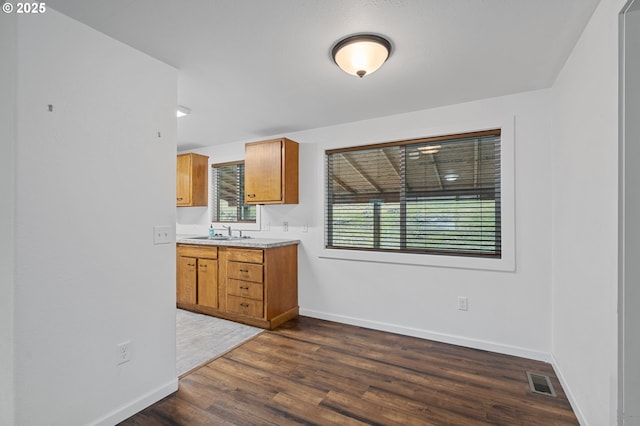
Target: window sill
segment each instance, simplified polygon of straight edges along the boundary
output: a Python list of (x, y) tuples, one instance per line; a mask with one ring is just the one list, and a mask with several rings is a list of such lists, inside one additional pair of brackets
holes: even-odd
[(322, 248), (319, 258), (341, 260), (393, 264), (452, 268), (511, 272), (515, 271), (515, 260), (513, 255), (503, 254), (502, 259), (473, 257), (401, 253), (332, 249)]

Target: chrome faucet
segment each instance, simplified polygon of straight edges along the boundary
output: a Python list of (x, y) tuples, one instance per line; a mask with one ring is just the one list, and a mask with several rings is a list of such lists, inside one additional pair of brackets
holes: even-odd
[(228, 230), (228, 236), (231, 237), (232, 237), (232, 227), (230, 225), (228, 226), (223, 225), (223, 229), (224, 228)]

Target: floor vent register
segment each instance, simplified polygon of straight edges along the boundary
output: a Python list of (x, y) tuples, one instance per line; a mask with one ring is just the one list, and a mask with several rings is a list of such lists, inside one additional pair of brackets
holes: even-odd
[(532, 392), (536, 393), (555, 397), (556, 393), (551, 382), (549, 377), (545, 375), (538, 374), (527, 371), (527, 375), (530, 387)]

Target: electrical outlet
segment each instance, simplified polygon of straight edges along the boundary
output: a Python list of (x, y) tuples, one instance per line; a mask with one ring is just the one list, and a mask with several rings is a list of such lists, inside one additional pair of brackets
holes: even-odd
[(288, 225), (289, 225), (287, 221), (284, 221), (282, 224), (283, 232), (288, 232)]
[(458, 309), (463, 311), (467, 311), (468, 309), (468, 301), (467, 297), (461, 296), (459, 296), (458, 299)]
[(167, 225), (165, 226), (153, 226), (154, 238), (154, 245), (163, 244), (168, 244), (172, 242), (172, 227)]
[(302, 232), (306, 233), (307, 231), (308, 233), (308, 224), (304, 224), (302, 228)]
[(132, 356), (131, 349), (131, 341), (126, 341), (116, 345), (116, 365), (118, 365), (131, 361)]

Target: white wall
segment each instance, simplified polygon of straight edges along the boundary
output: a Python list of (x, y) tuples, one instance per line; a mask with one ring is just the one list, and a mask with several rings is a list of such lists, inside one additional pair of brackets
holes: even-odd
[[(172, 244), (153, 246), (152, 225), (174, 224), (177, 80), (176, 70), (49, 9), (45, 14), (20, 17), (18, 24), (18, 102), (16, 176), (15, 344), (16, 354), (16, 422), (22, 426), (47, 425), (113, 424), (178, 388), (175, 369), (175, 248)], [(133, 360), (120, 366), (115, 365), (116, 344), (131, 339)]]
[(635, 10), (626, 13), (625, 18), (624, 64), (625, 68), (624, 96), (625, 108), (623, 156), (621, 165), (623, 197), (621, 201), (624, 228), (621, 228), (622, 258), (621, 271), (623, 283), (621, 289), (622, 295), (621, 324), (623, 344), (619, 358), (621, 362), (620, 381), (622, 386), (621, 407), (627, 425), (640, 424), (640, 362), (640, 312), (638, 308), (640, 304), (640, 261), (640, 224), (637, 219), (640, 215), (640, 194), (637, 187), (640, 182), (640, 169), (637, 165), (640, 161), (640, 107), (640, 1), (636, 0), (634, 4)]
[(624, 2), (620, 0), (602, 0), (553, 86), (554, 123), (552, 204), (553, 234), (552, 244), (553, 262), (553, 353), (556, 365), (572, 401), (575, 410), (583, 424), (602, 425), (616, 423), (617, 389), (617, 336), (618, 186), (618, 15)]
[[(537, 91), (464, 104), (295, 133), (285, 135), (300, 143), (300, 201), (298, 205), (264, 206), (262, 222), (271, 224), (271, 231), (260, 233), (267, 236), (298, 238), (302, 240), (299, 250), (299, 289), (301, 313), (317, 317), (540, 359), (549, 359), (551, 326), (550, 247), (550, 152), (553, 141), (550, 135), (550, 95), (548, 91)], [(323, 149), (429, 136), (444, 128), (455, 131), (515, 117), (516, 271), (510, 272), (362, 262), (321, 258), (323, 246)], [(207, 208), (178, 208), (178, 231), (205, 233), (208, 217)], [(243, 142), (219, 145), (197, 151), (210, 156), (211, 163), (243, 159)], [(469, 310), (465, 312), (457, 310), (457, 296), (468, 296)], [(289, 221), (289, 233), (282, 232), (282, 223)], [(309, 232), (301, 232), (304, 225), (309, 225)]]
[(0, 343), (0, 412), (0, 425), (10, 425), (14, 423), (14, 279), (15, 245), (14, 233), (15, 215), (14, 207), (15, 191), (15, 133), (16, 123), (15, 110), (17, 58), (16, 53), (16, 21), (13, 15), (1, 14), (0, 19), (0, 86), (0, 155), (0, 196), (3, 201), (0, 204), (0, 295)]

